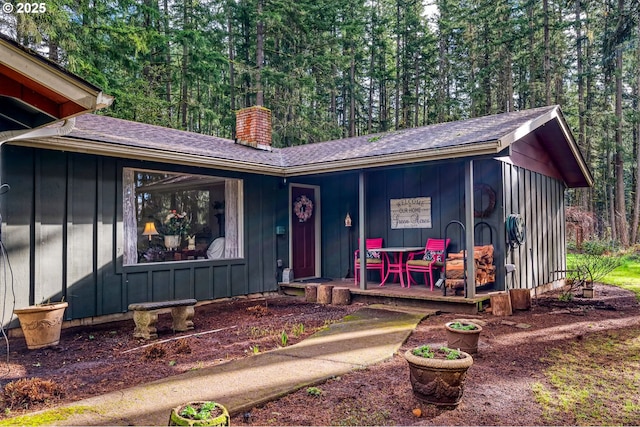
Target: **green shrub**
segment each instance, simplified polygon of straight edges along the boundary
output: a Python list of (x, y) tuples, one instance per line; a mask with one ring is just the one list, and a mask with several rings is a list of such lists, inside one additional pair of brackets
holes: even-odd
[(604, 240), (590, 240), (588, 241), (584, 241), (582, 245), (582, 252), (587, 254), (594, 255), (602, 255), (611, 252), (616, 252), (619, 248), (619, 242), (611, 240), (608, 241)]

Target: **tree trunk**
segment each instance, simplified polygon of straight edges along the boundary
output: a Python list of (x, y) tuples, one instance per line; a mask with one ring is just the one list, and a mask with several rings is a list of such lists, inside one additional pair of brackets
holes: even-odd
[(320, 304), (331, 304), (332, 302), (332, 291), (334, 287), (334, 285), (320, 285), (318, 286), (317, 297), (317, 302)]
[(171, 49), (170, 44), (171, 40), (170, 36), (169, 17), (169, 11), (168, 0), (164, 0), (163, 3), (164, 14), (163, 21), (164, 28), (163, 29), (166, 42), (164, 47), (165, 51), (165, 81), (166, 79), (165, 87), (166, 93), (165, 98), (168, 105), (168, 115), (169, 121), (173, 124), (173, 106), (171, 105), (172, 101), (171, 56)]
[[(232, 5), (234, 2), (230, 0), (228, 4), (228, 16), (227, 25), (229, 44), (229, 94), (230, 112), (233, 115), (236, 109), (235, 96), (235, 71), (234, 67), (235, 55), (235, 50), (233, 32), (233, 27), (232, 23), (233, 19), (233, 12)], [(231, 128), (231, 139), (235, 140), (236, 136), (236, 127), (232, 125)]]
[(529, 99), (529, 108), (534, 108), (537, 106), (536, 97), (536, 74), (535, 47), (535, 38), (534, 15), (534, 5), (533, 3), (528, 7), (529, 29), (529, 57), (530, 55), (529, 64), (529, 84), (530, 88)]
[[(592, 144), (591, 139), (586, 136), (591, 134), (591, 131), (594, 127), (592, 116), (594, 100), (594, 73), (592, 71), (592, 61), (593, 47), (591, 42), (588, 42), (586, 46), (586, 102), (584, 114), (586, 115), (585, 122), (586, 127), (585, 132), (586, 149), (584, 154), (586, 162), (590, 165), (592, 158)], [(595, 212), (595, 207), (593, 199), (594, 190), (590, 187), (587, 191), (587, 201), (586, 206), (588, 211)], [(586, 33), (590, 30), (589, 10), (585, 8), (585, 17)]]
[(395, 94), (395, 130), (399, 129), (400, 125), (399, 121), (400, 105), (400, 80), (401, 48), (401, 33), (400, 29), (401, 21), (401, 9), (400, 0), (396, 0), (396, 7), (397, 11), (396, 16), (397, 29), (396, 40), (396, 53)]
[(335, 305), (349, 305), (351, 302), (351, 295), (349, 287), (334, 287), (332, 290), (332, 299), (331, 303)]
[(310, 284), (305, 287), (305, 301), (309, 303), (315, 303), (317, 302), (317, 298), (318, 288), (315, 284)]
[(261, 77), (264, 58), (264, 25), (262, 21), (263, 0), (258, 0), (258, 15), (256, 47), (256, 65), (257, 69), (256, 80), (256, 106), (263, 106), (264, 102), (262, 84)]
[[(623, 130), (622, 101), (622, 76), (623, 70), (622, 47), (621, 42), (616, 49), (616, 67), (615, 71), (616, 99), (615, 106), (616, 126), (615, 139), (616, 143), (615, 154), (615, 172), (616, 178), (615, 185), (615, 203), (616, 225), (619, 241), (623, 247), (628, 247), (629, 243), (629, 237), (627, 220), (626, 215), (625, 190), (624, 173), (624, 151), (622, 134)], [(624, 18), (623, 12), (624, 0), (618, 0), (618, 34), (622, 33), (623, 22)]]
[(348, 134), (350, 138), (356, 136), (356, 111), (355, 104), (356, 100), (355, 93), (356, 86), (355, 75), (355, 44), (352, 39), (350, 42), (351, 45), (349, 50), (351, 58), (350, 62), (349, 77), (349, 132)]
[[(575, 0), (575, 22), (574, 22), (576, 37), (576, 56), (578, 108), (578, 130), (577, 139), (578, 145), (586, 157), (587, 145), (585, 131), (585, 117), (584, 94), (585, 90), (584, 77), (584, 61), (582, 51), (583, 39), (582, 41), (581, 8), (581, 4), (582, 0)], [(583, 210), (589, 211), (588, 199), (589, 189), (577, 189), (578, 195), (579, 203)]]
[(549, 9), (548, 0), (543, 0), (543, 23), (544, 45), (544, 62), (543, 66), (544, 68), (545, 90), (545, 105), (551, 105), (551, 80), (550, 49), (549, 22)]
[[(636, 244), (638, 241), (638, 230), (640, 219), (640, 177), (638, 176), (640, 171), (640, 109), (640, 72), (636, 71), (636, 79), (634, 103), (634, 108), (636, 111), (636, 121), (633, 134), (633, 141), (636, 157), (635, 156), (636, 166), (635, 171), (636, 175), (635, 182), (635, 195), (633, 213), (633, 219), (631, 233), (631, 244)], [(638, 43), (636, 47), (636, 60), (639, 65), (640, 63), (640, 43)], [(637, 30), (637, 40), (640, 40), (640, 22), (639, 20)]]
[[(185, 130), (187, 129), (188, 93), (187, 75), (188, 71), (188, 63), (189, 47), (186, 37), (183, 41), (182, 51), (181, 84), (181, 129)], [(186, 32), (189, 26), (188, 21), (188, 9), (187, 4), (185, 1), (183, 12), (183, 30)]]

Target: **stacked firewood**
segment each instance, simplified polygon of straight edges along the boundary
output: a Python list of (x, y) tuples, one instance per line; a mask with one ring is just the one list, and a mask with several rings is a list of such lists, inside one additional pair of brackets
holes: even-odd
[[(481, 286), (495, 282), (495, 265), (493, 265), (494, 259), (493, 260), (494, 249), (493, 245), (486, 245), (482, 246), (475, 246), (474, 250), (475, 276), (475, 280), (476, 286)], [(446, 262), (446, 284), (447, 288), (460, 289), (464, 287), (464, 261), (465, 251), (459, 251), (461, 252), (448, 254)]]

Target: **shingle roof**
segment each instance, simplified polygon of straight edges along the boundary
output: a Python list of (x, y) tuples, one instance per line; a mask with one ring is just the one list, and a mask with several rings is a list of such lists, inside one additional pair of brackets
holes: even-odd
[[(562, 153), (573, 153), (570, 168), (589, 179), (589, 173), (569, 131), (557, 132), (558, 129), (567, 129), (558, 105), (539, 108), (382, 133), (265, 151), (237, 144), (232, 140), (107, 117), (89, 114), (77, 118), (76, 127), (70, 135), (60, 139), (57, 143), (100, 154), (170, 162), (255, 173), (288, 176), (367, 168), (379, 166), (483, 155), (495, 155), (519, 139), (534, 132), (540, 132), (539, 137), (555, 139), (548, 144), (565, 144), (568, 148)], [(553, 135), (545, 133), (544, 128), (557, 130)], [(547, 126), (551, 121), (555, 126)], [(563, 141), (557, 140), (559, 134)]]
[(415, 128), (278, 149), (269, 152), (235, 144), (233, 140), (91, 114), (84, 115), (77, 118), (76, 125), (69, 137), (149, 150), (160, 150), (169, 152), (199, 155), (205, 157), (232, 160), (278, 167), (301, 166), (341, 160), (351, 160), (434, 149), (467, 145), (495, 141), (512, 132), (524, 123), (550, 111), (556, 107), (544, 107), (535, 109), (426, 126)]
[(179, 154), (191, 154), (208, 158), (215, 158), (227, 160), (243, 161), (272, 166), (283, 166), (282, 157), (277, 150), (270, 152), (251, 148), (235, 144), (233, 140), (157, 126), (92, 114), (87, 114), (76, 119), (76, 125), (73, 131), (69, 136), (73, 138), (102, 142), (118, 146), (135, 147), (140, 149), (161, 151)]
[(383, 133), (292, 147), (285, 149), (283, 155), (287, 166), (307, 165), (342, 160), (364, 158), (447, 148), (497, 141), (506, 135), (510, 134), (525, 123), (552, 110), (557, 107), (544, 107), (516, 112), (469, 119)]

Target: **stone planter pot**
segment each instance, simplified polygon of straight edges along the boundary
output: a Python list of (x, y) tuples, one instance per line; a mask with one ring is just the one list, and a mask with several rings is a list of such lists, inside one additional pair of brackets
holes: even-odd
[(582, 291), (582, 297), (585, 298), (594, 298), (594, 288), (592, 287), (584, 287)]
[(470, 354), (476, 354), (477, 352), (480, 333), (482, 332), (482, 328), (480, 325), (470, 322), (459, 322), (465, 325), (473, 324), (477, 329), (467, 330), (456, 329), (450, 326), (455, 322), (449, 322), (445, 324), (447, 341), (447, 345), (449, 348), (458, 349)]
[(457, 406), (462, 399), (467, 370), (473, 363), (473, 357), (465, 352), (459, 352), (464, 358), (451, 360), (445, 359), (420, 357), (413, 354), (412, 349), (405, 352), (404, 356), (409, 365), (411, 386), (415, 397), (422, 402), (439, 406)]
[(180, 245), (181, 240), (181, 236), (179, 235), (165, 235), (164, 238), (164, 243), (165, 247), (169, 250), (173, 250), (177, 249)]
[(64, 312), (68, 305), (67, 301), (58, 303), (44, 304), (13, 310), (19, 320), (25, 339), (28, 349), (36, 349), (56, 345), (59, 343)]
[[(230, 426), (230, 417), (227, 408), (215, 402), (199, 401), (192, 402), (189, 402), (172, 409), (168, 426)], [(190, 406), (196, 410), (197, 413), (204, 404), (212, 404), (219, 410), (215, 416), (203, 419), (196, 419), (185, 415), (181, 415), (186, 407)]]

